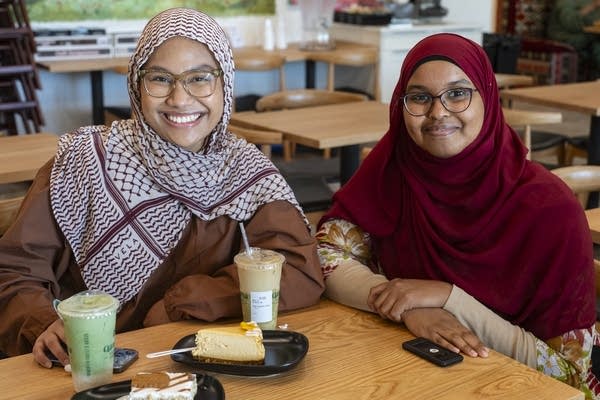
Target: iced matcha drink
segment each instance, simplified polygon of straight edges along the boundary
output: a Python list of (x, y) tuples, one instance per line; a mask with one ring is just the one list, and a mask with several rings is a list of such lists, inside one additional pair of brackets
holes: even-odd
[(244, 252), (238, 254), (234, 257), (239, 277), (243, 317), (244, 321), (255, 321), (263, 329), (276, 329), (281, 271), (285, 257), (275, 251), (257, 248), (252, 248), (251, 254)]
[(64, 321), (65, 332), (72, 372), (74, 387), (77, 392), (108, 383), (112, 381), (114, 350), (116, 313), (119, 305), (118, 300), (106, 293), (95, 291), (86, 291), (77, 294), (59, 303), (56, 308), (60, 318)]

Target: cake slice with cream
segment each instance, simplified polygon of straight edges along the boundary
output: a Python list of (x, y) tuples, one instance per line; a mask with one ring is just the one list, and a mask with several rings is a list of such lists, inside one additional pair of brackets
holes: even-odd
[(193, 400), (197, 391), (196, 375), (190, 373), (148, 372), (139, 372), (132, 380), (129, 400)]
[(210, 362), (250, 364), (264, 364), (265, 353), (262, 332), (256, 323), (252, 322), (242, 322), (240, 326), (230, 327), (222, 327), (201, 329), (197, 333), (195, 339), (196, 346), (192, 351), (192, 355), (201, 361)]

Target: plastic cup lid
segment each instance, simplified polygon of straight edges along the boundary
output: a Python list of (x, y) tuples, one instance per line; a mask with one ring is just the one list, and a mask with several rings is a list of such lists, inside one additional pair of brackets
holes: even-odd
[(119, 305), (119, 301), (109, 294), (99, 291), (85, 291), (76, 294), (58, 303), (57, 310), (62, 313), (71, 313), (82, 314), (108, 312), (117, 309)]

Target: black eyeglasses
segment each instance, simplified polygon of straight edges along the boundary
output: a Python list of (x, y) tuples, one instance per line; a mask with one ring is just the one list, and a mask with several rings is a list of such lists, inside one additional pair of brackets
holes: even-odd
[(442, 92), (439, 96), (434, 96), (430, 93), (422, 92), (407, 93), (402, 97), (404, 106), (408, 113), (414, 116), (422, 116), (429, 113), (433, 104), (434, 99), (439, 99), (444, 108), (448, 111), (454, 113), (460, 113), (464, 111), (470, 106), (473, 92), (477, 92), (477, 89), (469, 88), (453, 88)]
[(190, 96), (202, 98), (212, 95), (215, 91), (218, 78), (224, 73), (219, 68), (210, 70), (190, 70), (177, 75), (166, 71), (140, 69), (140, 77), (146, 91), (150, 96), (162, 98), (170, 95), (173, 91), (177, 81), (181, 82), (184, 89)]

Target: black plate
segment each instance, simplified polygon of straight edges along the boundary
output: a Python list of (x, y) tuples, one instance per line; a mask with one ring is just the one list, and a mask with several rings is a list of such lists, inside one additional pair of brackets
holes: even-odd
[[(189, 352), (173, 354), (171, 356), (174, 361), (184, 363), (199, 369), (215, 372), (234, 375), (253, 376), (263, 376), (281, 373), (289, 370), (299, 363), (304, 357), (308, 350), (308, 339), (301, 333), (289, 331), (269, 330), (263, 330), (263, 341), (265, 348), (265, 362), (261, 365), (227, 364), (202, 362), (193, 357), (190, 351)], [(186, 348), (195, 346), (195, 333), (182, 338), (174, 345), (173, 349)]]
[[(101, 386), (76, 393), (70, 400), (113, 400), (129, 394), (131, 389), (131, 380), (118, 382)], [(220, 382), (212, 376), (199, 373), (196, 373), (197, 384), (198, 388), (194, 400), (225, 400), (225, 395), (224, 390)]]

